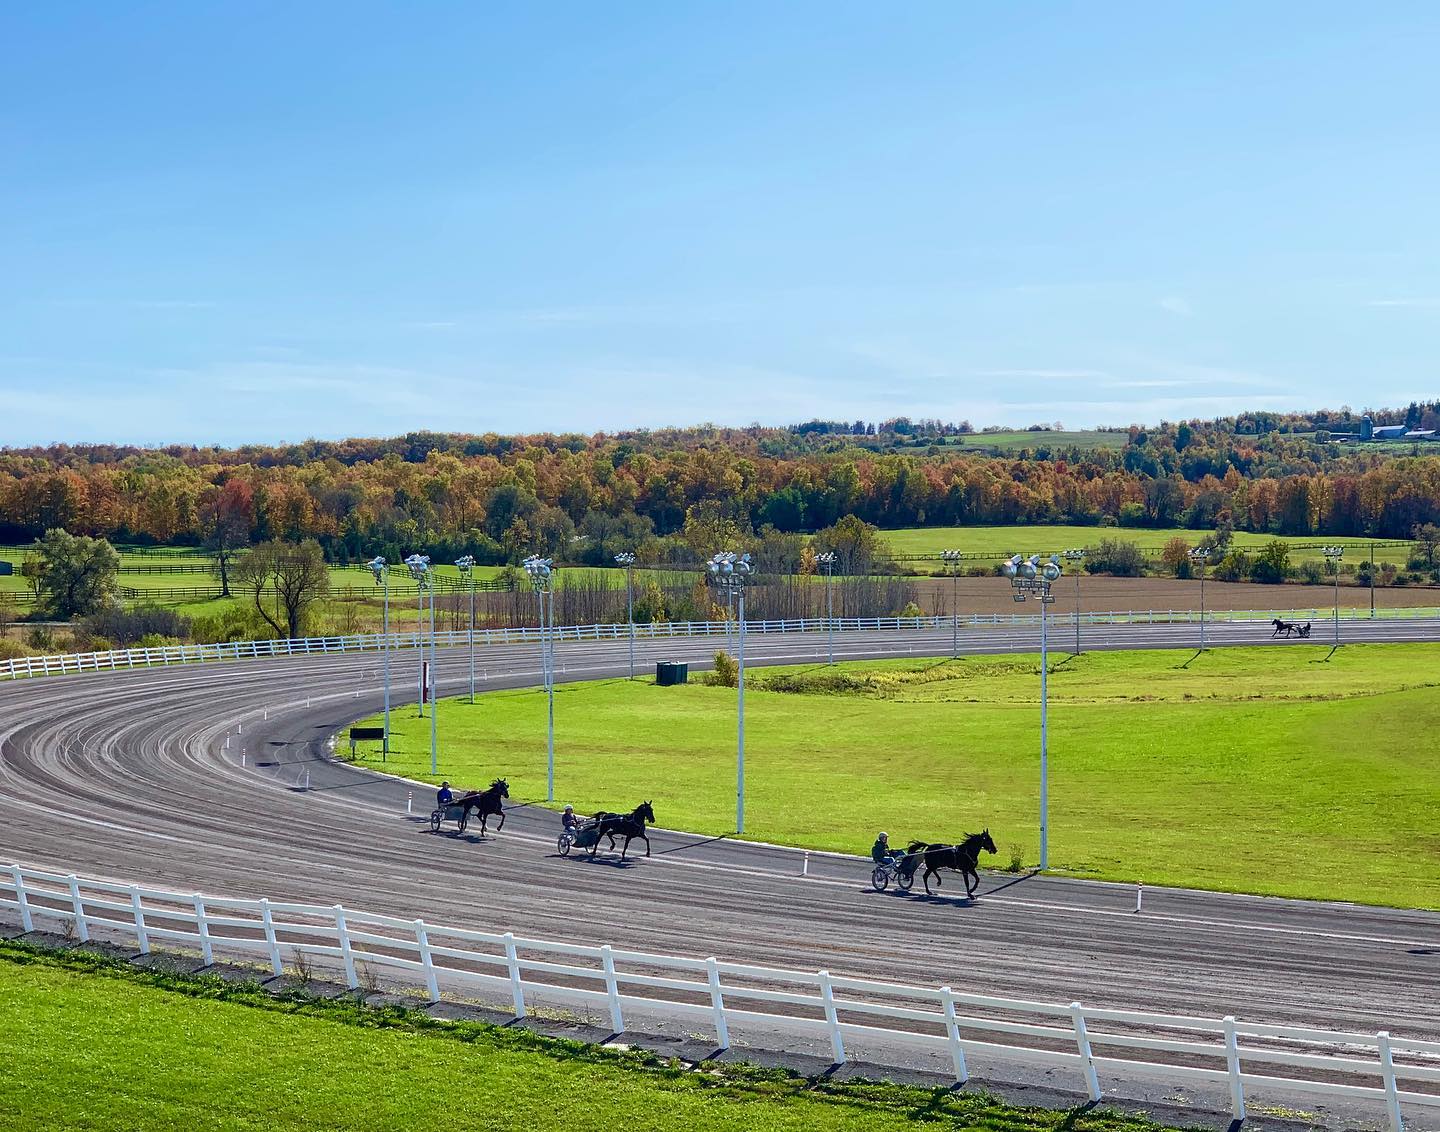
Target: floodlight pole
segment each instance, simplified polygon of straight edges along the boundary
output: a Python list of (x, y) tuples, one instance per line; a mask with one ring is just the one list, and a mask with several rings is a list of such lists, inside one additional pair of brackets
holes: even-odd
[(707, 564), (714, 584), (728, 594), (733, 594), (738, 602), (738, 609), (737, 742), (737, 804), (736, 833), (744, 833), (744, 742), (745, 738), (744, 715), (744, 644), (745, 632), (744, 609), (744, 586), (753, 571), (749, 554), (737, 555), (732, 552), (721, 552), (712, 557)]
[(1369, 578), (1370, 616), (1372, 620), (1376, 617), (1375, 597), (1375, 574), (1374, 551), (1374, 541), (1372, 540), (1370, 547), (1370, 565)]
[(1062, 557), (1067, 561), (1075, 564), (1074, 578), (1075, 582), (1075, 600), (1074, 611), (1075, 633), (1075, 646), (1074, 655), (1079, 656), (1081, 652), (1081, 630), (1080, 607), (1081, 599), (1080, 584), (1081, 564), (1085, 556), (1085, 550), (1081, 548), (1065, 550)]
[(952, 579), (952, 658), (958, 658), (958, 570), (962, 552), (957, 549), (950, 549), (942, 551), (942, 559), (949, 566)]
[[(542, 673), (547, 696), (547, 801), (554, 801), (554, 676), (553, 653), (553, 612), (554, 606), (553, 561), (533, 555), (522, 563), (536, 593), (539, 612)], [(549, 631), (547, 635), (546, 600), (549, 595)], [(547, 637), (551, 642), (547, 648)]]
[(1022, 602), (1030, 595), (1038, 595), (1041, 603), (1041, 717), (1040, 740), (1040, 813), (1039, 817), (1040, 851), (1039, 869), (1043, 871), (1048, 868), (1048, 624), (1047, 607), (1054, 599), (1050, 592), (1052, 584), (1060, 578), (1063, 572), (1058, 554), (1051, 556), (1049, 561), (1042, 564), (1037, 553), (1027, 560), (1017, 554), (1004, 564), (1004, 571), (1011, 580), (1015, 602)]
[(475, 561), (472, 555), (466, 555), (454, 562), (468, 585), (469, 597), (468, 643), (470, 684), (469, 702), (473, 704), (475, 700), (475, 663), (474, 640), (475, 604), (475, 585), (473, 573)]
[(1192, 562), (1199, 571), (1200, 589), (1200, 650), (1204, 651), (1206, 647), (1206, 624), (1205, 587), (1206, 569), (1210, 555), (1209, 549), (1194, 548), (1189, 551), (1189, 556)]
[(428, 590), (430, 601), (430, 640), (429, 681), (431, 732), (431, 775), (436, 775), (438, 766), (437, 722), (435, 696), (438, 684), (437, 671), (437, 654), (435, 624), (435, 600), (434, 577), (428, 557), (413, 553), (405, 562), (417, 584), (419, 597), (421, 622), (417, 630), (418, 643), (421, 660), (421, 681), (420, 696), (423, 716), (423, 707), (426, 696), (425, 676), (426, 672), (425, 649), (423, 637), (423, 623), (425, 596)]
[(636, 556), (630, 552), (625, 552), (615, 556), (615, 561), (625, 569), (626, 575), (627, 609), (628, 634), (629, 642), (629, 679), (633, 681), (635, 674), (635, 627), (633, 613), (633, 570)]
[(1048, 867), (1048, 648), (1047, 631), (1048, 585), (1041, 599), (1041, 675), (1040, 786), (1040, 857), (1039, 866), (1042, 871)]
[(417, 581), (417, 649), (420, 662), (418, 677), (419, 700), (418, 709), (418, 716), (423, 719), (425, 715), (425, 651), (424, 628), (425, 592), (423, 586)]
[(826, 551), (816, 556), (816, 561), (824, 570), (825, 575), (827, 638), (828, 665), (834, 665), (834, 629), (832, 583), (833, 568), (836, 557), (834, 552)]
[(378, 556), (368, 564), (374, 575), (376, 582), (382, 585), (383, 599), (382, 628), (382, 645), (384, 676), (384, 734), (382, 742), (382, 752), (388, 756), (389, 748), (391, 684), (390, 679), (390, 644), (388, 626), (389, 603), (388, 598), (388, 569), (384, 558)]
[(1333, 572), (1334, 578), (1334, 645), (1337, 649), (1340, 644), (1339, 603), (1339, 572), (1340, 560), (1344, 552), (1344, 547), (1340, 545), (1328, 545), (1322, 548), (1322, 553), (1327, 560)]
[(437, 738), (438, 716), (437, 692), (438, 688), (438, 667), (435, 610), (435, 589), (433, 575), (429, 579), (430, 607), (430, 725), (431, 771), (432, 778), (438, 773), (438, 742)]

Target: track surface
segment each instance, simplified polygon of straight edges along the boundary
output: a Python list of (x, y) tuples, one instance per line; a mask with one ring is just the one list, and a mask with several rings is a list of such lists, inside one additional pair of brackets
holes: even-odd
[[(653, 835), (654, 857), (628, 866), (554, 855), (555, 815), (516, 804), (498, 838), (435, 836), (428, 831), (429, 793), (416, 789), (415, 815), (405, 816), (407, 786), (326, 759), (326, 742), (337, 729), (381, 706), (380, 657), (352, 654), (19, 681), (0, 685), (0, 859), (213, 893), (331, 903), (485, 929), (775, 965), (938, 983), (1007, 996), (1310, 1024), (1440, 1038), (1440, 914), (1147, 888), (1143, 915), (1134, 915), (1134, 888), (1060, 879), (986, 876), (978, 903), (917, 900), (869, 891), (867, 863), (816, 854), (802, 880), (798, 852), (664, 832)], [(951, 635), (944, 631), (837, 634), (837, 656), (947, 655)], [(1194, 647), (1195, 626), (1141, 625), (1088, 629), (1086, 648)], [(560, 645), (559, 680), (589, 679), (626, 672), (624, 641)], [(485, 649), (481, 663), (492, 689), (538, 683), (534, 645)], [(749, 636), (747, 662), (799, 662), (824, 656), (824, 635)], [(1440, 621), (1342, 625), (1347, 641), (1440, 641)], [(1034, 650), (1037, 629), (967, 630), (962, 652)], [(719, 640), (712, 638), (640, 642), (639, 660), (708, 660)], [(1216, 623), (1209, 630), (1211, 645), (1267, 642), (1261, 627)], [(465, 652), (441, 653), (442, 691), (455, 695), (469, 680)], [(395, 702), (414, 684), (415, 654), (396, 653)], [(312, 789), (295, 789), (307, 770)]]

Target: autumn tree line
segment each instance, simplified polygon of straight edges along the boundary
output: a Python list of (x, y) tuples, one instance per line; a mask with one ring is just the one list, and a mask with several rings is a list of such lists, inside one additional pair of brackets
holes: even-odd
[[(217, 550), (314, 539), (330, 562), (356, 562), (375, 553), (424, 546), (441, 556), (470, 552), (483, 564), (513, 563), (535, 551), (578, 564), (608, 565), (617, 551), (643, 549), (654, 562), (680, 561), (690, 553), (687, 525), (721, 519), (746, 535), (813, 533), (849, 517), (883, 528), (932, 525), (1061, 523), (1210, 530), (1224, 523), (1239, 531), (1408, 538), (1418, 525), (1440, 522), (1440, 459), (1424, 446), (1347, 445), (1331, 441), (1326, 427), (1302, 433), (1301, 424), (1343, 427), (1345, 416), (1319, 412), (1301, 420), (1266, 414), (1129, 429), (1116, 447), (1083, 451), (1049, 446), (1040, 430), (1034, 446), (1003, 458), (965, 452), (962, 426), (899, 419), (859, 434), (815, 427), (681, 430), (590, 436), (471, 437), (423, 433), (385, 440), (315, 441), (280, 447), (138, 449), (96, 445), (0, 450), (0, 543), (28, 542), (53, 528), (127, 544), (192, 544)], [(1426, 424), (1438, 408), (1427, 404), (1394, 413)]]

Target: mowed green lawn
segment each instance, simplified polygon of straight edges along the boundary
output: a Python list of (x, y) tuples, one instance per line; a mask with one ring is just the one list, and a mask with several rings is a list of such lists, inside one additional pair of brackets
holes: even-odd
[[(1133, 543), (1143, 548), (1161, 549), (1171, 537), (1181, 537), (1193, 545), (1209, 532), (1178, 528), (1152, 529), (1058, 525), (935, 527), (894, 529), (881, 532), (881, 536), (894, 554), (939, 554), (946, 549), (958, 549), (964, 553), (1006, 556), (1016, 553), (1055, 553), (1068, 548), (1093, 546), (1103, 539), (1114, 539)], [(1354, 564), (1369, 560), (1370, 540), (1355, 537), (1295, 536), (1234, 532), (1234, 545), (1251, 551), (1278, 538), (1298, 549), (1292, 550), (1292, 563), (1307, 558), (1322, 558), (1319, 550), (1301, 550), (1297, 548), (1327, 543), (1346, 546), (1345, 561)], [(1375, 561), (1404, 564), (1409, 556), (1407, 546), (1379, 546), (1375, 550)]]
[(441, 1028), (407, 1016), (364, 1014), (351, 1005), (271, 1002), (261, 992), (191, 983), (187, 993), (151, 985), (141, 974), (110, 968), (83, 969), (72, 959), (39, 959), (4, 949), (0, 951), (0, 1060), (7, 1080), (0, 1090), (0, 1127), (9, 1129), (250, 1130), (254, 1131), (485, 1129), (539, 1132), (672, 1128), (696, 1132), (756, 1132), (984, 1128), (1007, 1132), (1069, 1128), (1077, 1132), (1152, 1132), (1156, 1126), (1136, 1116), (1009, 1109), (986, 1096), (863, 1084), (835, 1086), (733, 1067), (697, 1074), (680, 1065), (475, 1025)]
[[(1345, 646), (1332, 657), (1324, 646), (1098, 653), (1054, 659), (1050, 678), (1051, 867), (1094, 878), (1440, 908), (1440, 673), (1440, 645)], [(881, 827), (896, 839), (951, 840), (988, 824), (1006, 865), (1015, 846), (1028, 865), (1038, 860), (1038, 657), (1028, 656), (857, 663), (828, 671), (866, 677), (862, 687), (833, 694), (768, 691), (756, 686), (775, 673), (825, 674), (826, 668), (752, 669), (747, 696), (747, 838), (862, 853)], [(585, 811), (626, 809), (651, 798), (661, 825), (713, 834), (733, 831), (735, 808), (735, 691), (699, 685), (660, 689), (648, 678), (556, 686), (557, 801)], [(460, 786), (481, 786), (507, 775), (515, 799), (543, 799), (545, 780), (545, 696), (530, 688), (440, 704), (440, 771)], [(394, 711), (390, 771), (428, 780), (429, 721), (416, 718), (414, 705)], [(379, 768), (378, 744), (362, 758)]]

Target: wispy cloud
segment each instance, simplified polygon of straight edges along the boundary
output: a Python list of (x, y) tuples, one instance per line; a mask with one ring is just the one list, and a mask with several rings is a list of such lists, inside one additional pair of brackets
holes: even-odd
[(1184, 299), (1178, 296), (1168, 296), (1158, 300), (1157, 306), (1161, 309), (1178, 316), (1189, 317), (1194, 313), (1190, 304)]
[(1366, 305), (1371, 307), (1394, 308), (1440, 308), (1440, 298), (1393, 298), (1389, 299), (1380, 299), (1367, 301)]

